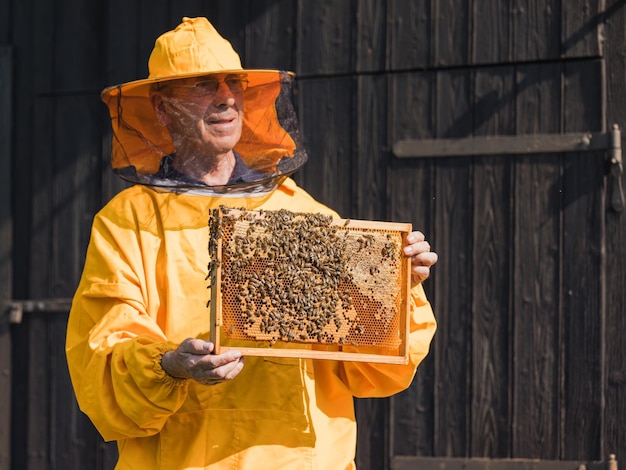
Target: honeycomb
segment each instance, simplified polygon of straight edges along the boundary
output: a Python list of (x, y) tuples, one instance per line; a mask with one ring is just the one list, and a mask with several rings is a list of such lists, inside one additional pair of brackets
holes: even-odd
[(335, 346), (339, 352), (345, 344), (354, 347), (373, 347), (387, 355), (397, 352), (403, 342), (406, 323), (409, 265), (401, 250), (405, 236), (410, 232), (410, 225), (344, 219), (338, 220), (326, 215), (280, 211), (252, 211), (222, 207), (212, 212), (209, 222), (211, 235), (209, 249), (211, 261), (209, 267), (213, 300), (218, 302), (221, 315), (221, 335), (229, 339), (268, 343), (269, 347), (278, 342)]

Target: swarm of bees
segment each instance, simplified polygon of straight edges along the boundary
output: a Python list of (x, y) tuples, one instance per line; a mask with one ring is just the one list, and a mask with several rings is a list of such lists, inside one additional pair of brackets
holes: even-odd
[[(389, 332), (397, 331), (398, 309), (402, 301), (401, 275), (398, 255), (402, 239), (400, 234), (388, 232), (370, 232), (350, 228), (350, 219), (338, 225), (331, 216), (285, 211), (251, 211), (222, 207), (211, 212), (209, 220), (209, 287), (219, 289), (225, 336), (230, 338), (259, 341), (335, 344), (369, 344), (389, 342), (389, 347), (396, 347), (398, 338)], [(215, 285), (217, 269), (221, 285)]]

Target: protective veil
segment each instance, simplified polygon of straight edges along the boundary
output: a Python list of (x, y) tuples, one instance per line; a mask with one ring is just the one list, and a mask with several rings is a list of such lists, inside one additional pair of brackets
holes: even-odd
[[(235, 195), (266, 193), (276, 188), (284, 179), (302, 166), (307, 158), (298, 130), (297, 120), (291, 98), (291, 89), (294, 73), (275, 70), (253, 70), (243, 69), (238, 55), (205, 18), (184, 18), (182, 23), (174, 30), (159, 37), (148, 63), (149, 78), (106, 88), (101, 95), (109, 109), (113, 131), (111, 164), (117, 174), (128, 181), (178, 191), (192, 190), (206, 194)], [(166, 93), (170, 89), (186, 87), (190, 92), (217, 92), (215, 88), (201, 86), (207, 83), (222, 86), (223, 81), (239, 99), (242, 113), (241, 137), (234, 147), (240, 178), (225, 185), (209, 186), (191, 178), (184, 178), (177, 172), (167, 172), (167, 167), (176, 160), (177, 145), (171, 131), (155, 111), (154, 94)], [(202, 111), (194, 108), (193, 100), (183, 98), (168, 96), (169, 111), (178, 122), (184, 115), (199, 115)], [(196, 148), (196, 155), (186, 156), (186, 160), (201, 162), (205, 157), (202, 148)], [(199, 86), (189, 86), (190, 81), (199, 82)]]

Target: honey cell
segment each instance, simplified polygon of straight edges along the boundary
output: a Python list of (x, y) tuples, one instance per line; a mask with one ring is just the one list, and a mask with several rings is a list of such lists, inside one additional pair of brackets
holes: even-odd
[(402, 231), (392, 224), (347, 220), (334, 220), (329, 216), (285, 211), (252, 211), (222, 207), (211, 213), (209, 224), (210, 236), (209, 249), (210, 259), (208, 281), (220, 303), (222, 334), (226, 339), (255, 342), (307, 344), (381, 348), (396, 351), (404, 340), (403, 331), (407, 309), (407, 265), (401, 251), (406, 230)]

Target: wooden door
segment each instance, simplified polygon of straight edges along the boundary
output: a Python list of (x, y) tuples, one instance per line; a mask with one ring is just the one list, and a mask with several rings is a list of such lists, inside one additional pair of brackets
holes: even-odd
[[(501, 466), (590, 464), (626, 455), (626, 314), (626, 243), (626, 217), (611, 204), (614, 182), (605, 151), (516, 155), (401, 158), (394, 153), (394, 144), (405, 139), (470, 139), (475, 137), (607, 132), (614, 122), (626, 128), (625, 2), (621, 0), (244, 0), (132, 2), (60, 0), (56, 2), (1, 0), (0, 55), (0, 159), (12, 172), (0, 174), (1, 285), (4, 301), (69, 299), (78, 283), (93, 214), (125, 185), (109, 169), (110, 128), (99, 93), (105, 86), (146, 76), (146, 60), (158, 34), (175, 26), (183, 16), (207, 15), (235, 46), (247, 67), (293, 69), (297, 74), (294, 96), (310, 161), (295, 179), (317, 198), (338, 210), (343, 217), (410, 222), (425, 232), (441, 259), (425, 286), (440, 325), (431, 350), (409, 390), (389, 399), (357, 400), (358, 433), (357, 462), (359, 470), (442, 465)], [(25, 312), (21, 323), (0, 323), (0, 397), (11, 396), (11, 419), (0, 403), (0, 467), (10, 460), (12, 468), (113, 468), (116, 445), (104, 444), (85, 416), (77, 409), (63, 360), (63, 333), (67, 312), (55, 302)], [(6, 76), (13, 78), (9, 95)]]

